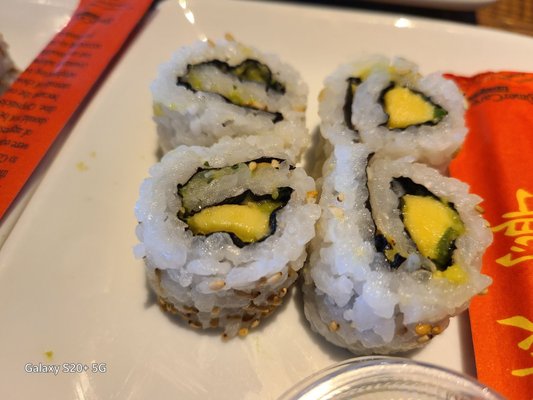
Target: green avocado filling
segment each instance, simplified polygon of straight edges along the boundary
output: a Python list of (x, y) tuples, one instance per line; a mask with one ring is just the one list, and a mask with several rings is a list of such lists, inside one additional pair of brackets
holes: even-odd
[[(441, 199), (436, 196), (423, 186), (414, 182), (408, 178), (395, 178), (391, 186), (399, 195), (399, 207), (400, 215), (407, 233), (422, 256), (432, 261), (438, 271), (445, 271), (451, 267), (462, 269), (459, 265), (454, 264), (453, 255), (457, 238), (465, 233), (465, 227), (458, 213), (452, 204)], [(383, 253), (392, 268), (398, 268), (406, 259), (407, 255), (400, 252), (393, 239), (387, 237), (376, 229), (375, 240), (376, 250)]]
[(444, 271), (453, 264), (452, 254), (455, 249), (455, 240), (466, 231), (462, 220), (452, 204), (436, 196), (423, 186), (415, 183), (410, 178), (398, 178), (393, 182), (401, 187), (404, 192), (401, 196), (399, 206), (403, 223), (408, 234), (413, 241), (421, 255), (431, 260), (439, 271)]
[(199, 191), (209, 185), (223, 177), (245, 171), (250, 167), (245, 163), (240, 163), (231, 166), (215, 169), (216, 168), (204, 169), (200, 169), (190, 178), (186, 184), (178, 186), (178, 194), (182, 200), (182, 205), (183, 209), (180, 215), (185, 216), (191, 213), (198, 212), (199, 210), (198, 206), (193, 205), (197, 203), (196, 198)]
[(219, 232), (224, 232), (229, 234), (234, 244), (240, 247), (266, 239), (276, 231), (276, 212), (286, 206), (291, 196), (293, 189), (288, 187), (280, 187), (265, 195), (257, 195), (248, 189), (233, 197), (227, 198), (216, 204), (207, 204), (203, 201), (198, 202), (198, 196), (213, 189), (221, 178), (234, 174), (261, 174), (262, 169), (275, 168), (282, 160), (265, 158), (221, 168), (200, 169), (183, 185), (178, 185), (178, 194), (182, 201), (182, 207), (176, 216), (188, 225), (188, 229), (195, 235), (208, 235)]
[(285, 205), (282, 201), (277, 201), (271, 198), (257, 197), (249, 192), (239, 204), (223, 204), (207, 207), (190, 217), (186, 221), (190, 230), (196, 235), (207, 235), (218, 232), (227, 232), (237, 240), (239, 244), (243, 245), (258, 242), (265, 239), (273, 233), (271, 220), (275, 212)]
[(177, 85), (184, 86), (193, 91), (204, 92), (218, 94), (228, 102), (238, 106), (252, 109), (272, 114), (275, 122), (282, 119), (281, 114), (268, 109), (268, 106), (250, 93), (245, 91), (236, 84), (224, 84), (215, 79), (211, 78), (216, 70), (226, 75), (232, 76), (236, 78), (241, 82), (250, 82), (263, 85), (266, 91), (272, 91), (279, 94), (285, 94), (285, 86), (274, 78), (272, 72), (268, 66), (256, 60), (251, 59), (247, 59), (235, 66), (231, 66), (224, 62), (217, 60), (208, 61), (197, 64), (188, 64), (185, 75), (177, 77)]
[(388, 121), (384, 124), (390, 129), (404, 129), (411, 126), (428, 125), (437, 125), (448, 113), (445, 109), (434, 103), (427, 97), (420, 93), (409, 88), (392, 84), (383, 91), (380, 98), (385, 112), (388, 116)]
[(439, 270), (445, 270), (452, 262), (452, 256), (455, 241), (460, 235), (464, 233), (464, 226), (457, 212), (450, 205), (436, 198), (427, 196), (419, 196), (406, 194), (401, 199), (401, 211), (405, 228), (416, 245), (421, 254), (433, 261)]

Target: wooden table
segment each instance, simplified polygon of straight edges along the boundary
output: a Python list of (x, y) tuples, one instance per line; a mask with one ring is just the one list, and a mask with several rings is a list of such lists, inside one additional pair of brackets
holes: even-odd
[(476, 13), (476, 18), (478, 25), (492, 27), (505, 30), (533, 36), (533, 0), (501, 0), (491, 5), (479, 9)]

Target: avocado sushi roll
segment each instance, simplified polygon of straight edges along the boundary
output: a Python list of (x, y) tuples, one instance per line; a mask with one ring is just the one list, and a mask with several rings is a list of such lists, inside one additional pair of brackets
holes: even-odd
[(305, 115), (308, 89), (297, 71), (274, 55), (265, 53), (236, 41), (229, 34), (225, 39), (201, 42), (179, 49), (168, 63), (161, 65), (158, 76), (152, 84), (153, 110), (162, 149), (167, 151), (181, 144), (207, 146), (217, 142), (220, 138), (259, 135), (262, 140), (275, 140), (293, 156), (299, 155), (309, 142), (309, 136), (305, 124)]
[(460, 91), (453, 81), (445, 79), (442, 74), (434, 73), (425, 76), (421, 75), (417, 65), (407, 60), (400, 58), (389, 59), (382, 56), (373, 56), (355, 62), (342, 65), (325, 80), (325, 86), (320, 96), (319, 113), (322, 119), (321, 128), (322, 134), (333, 143), (350, 141), (365, 143), (372, 151), (384, 153), (393, 158), (409, 155), (422, 162), (444, 171), (449, 162), (462, 145), (467, 131), (464, 119), (465, 101)]
[(468, 193), (468, 186), (458, 180), (442, 176), (433, 168), (403, 159), (393, 160), (375, 155), (363, 144), (336, 144), (324, 167), (324, 179), (320, 201), (322, 215), (318, 223), (317, 236), (312, 243), (309, 267), (305, 269), (304, 295), (305, 313), (313, 329), (330, 341), (357, 354), (387, 353), (400, 352), (423, 346), (447, 327), (450, 318), (467, 308), (472, 297), (484, 291), (491, 282), (490, 278), (480, 273), (482, 255), (493, 238), (490, 230), (478, 211), (479, 197)]
[(288, 290), (295, 281), (306, 257), (306, 245), (314, 236), (314, 225), (320, 214), (320, 208), (315, 202), (316, 194), (314, 181), (300, 168), (293, 167), (283, 152), (266, 153), (242, 139), (227, 139), (209, 148), (181, 146), (168, 153), (150, 171), (150, 177), (142, 184), (135, 212), (138, 220), (137, 235), (140, 242), (135, 249), (136, 256), (144, 258), (149, 283), (156, 294), (163, 309), (183, 317), (190, 326), (198, 328), (222, 328), (224, 337), (246, 334), (279, 306)]

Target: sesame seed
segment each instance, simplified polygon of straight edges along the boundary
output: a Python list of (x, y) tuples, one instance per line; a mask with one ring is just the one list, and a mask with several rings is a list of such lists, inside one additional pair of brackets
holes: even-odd
[(257, 167), (257, 163), (254, 161), (253, 161), (249, 163), (248, 166), (250, 170), (250, 171), (254, 171)]
[(239, 328), (238, 335), (241, 337), (245, 337), (249, 332), (248, 328), (241, 328), (240, 330)]
[(432, 335), (437, 335), (443, 332), (443, 328), (440, 326), (436, 326), (432, 327), (431, 331)]
[(282, 304), (281, 303), (281, 299), (276, 295), (272, 295), (270, 296), (269, 296), (268, 300), (271, 304), (276, 305)]
[(198, 322), (197, 321), (189, 320), (188, 323), (190, 326), (196, 329), (198, 329), (202, 327), (202, 325)]
[(251, 299), (255, 298), (253, 297), (255, 296), (251, 293), (244, 291), (235, 289), (233, 292), (238, 296), (241, 297)]
[(271, 276), (267, 279), (268, 284), (272, 285), (278, 282), (282, 277), (283, 273), (281, 271)]
[(257, 287), (263, 286), (266, 282), (267, 284), (267, 278), (268, 277), (264, 276), (262, 277), (257, 281), (256, 286)]
[(418, 343), (424, 343), (428, 342), (431, 338), (429, 335), (426, 335), (419, 337), (417, 340)]
[(332, 332), (336, 332), (340, 327), (340, 325), (335, 321), (331, 321), (328, 327), (331, 333)]
[(231, 41), (235, 41), (235, 39), (232, 34), (228, 32), (228, 34), (227, 32), (224, 36), (226, 40)]
[(226, 284), (224, 280), (216, 280), (209, 283), (209, 289), (214, 290), (219, 290), (223, 288)]
[(279, 168), (280, 164), (280, 162), (278, 160), (274, 159), (271, 162), (271, 166), (274, 168)]
[(418, 336), (422, 336), (427, 335), (430, 333), (432, 328), (430, 324), (424, 324), (418, 323), (415, 328), (415, 332)]

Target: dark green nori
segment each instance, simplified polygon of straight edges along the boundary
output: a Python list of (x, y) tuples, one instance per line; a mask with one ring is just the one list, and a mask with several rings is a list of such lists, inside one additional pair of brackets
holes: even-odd
[(345, 101), (343, 106), (343, 110), (345, 123), (350, 130), (357, 132), (357, 131), (351, 120), (352, 116), (352, 106), (356, 87), (363, 81), (357, 77), (350, 77), (346, 79), (347, 85), (345, 96)]
[[(374, 244), (377, 252), (379, 252), (385, 255), (385, 250), (390, 250), (393, 248), (392, 244), (388, 242), (384, 235), (380, 233), (375, 224), (373, 217), (373, 212), (370, 201), (370, 192), (368, 186), (368, 175), (367, 170), (365, 170), (366, 176), (366, 185), (368, 193), (367, 199), (365, 203), (365, 207), (370, 211), (372, 221), (374, 228)], [(385, 258), (389, 265), (391, 269), (397, 269), (406, 259), (398, 253), (396, 253), (393, 260), (390, 260), (385, 256)], [(370, 153), (367, 159), (367, 167), (374, 154), (374, 153)]]
[[(392, 246), (382, 234), (376, 233), (374, 239), (375, 246), (377, 251), (382, 253), (385, 255), (385, 251), (393, 248)], [(389, 265), (392, 269), (396, 269), (407, 259), (398, 253), (396, 253), (393, 260), (389, 260), (389, 258), (385, 256), (385, 260), (386, 259)]]
[[(393, 182), (399, 184), (405, 193), (410, 195), (432, 197), (439, 200), (441, 199), (435, 195), (424, 186), (420, 184), (416, 183), (411, 179), (406, 177), (396, 177)], [(392, 181), (391, 183), (391, 188), (394, 190)]]

